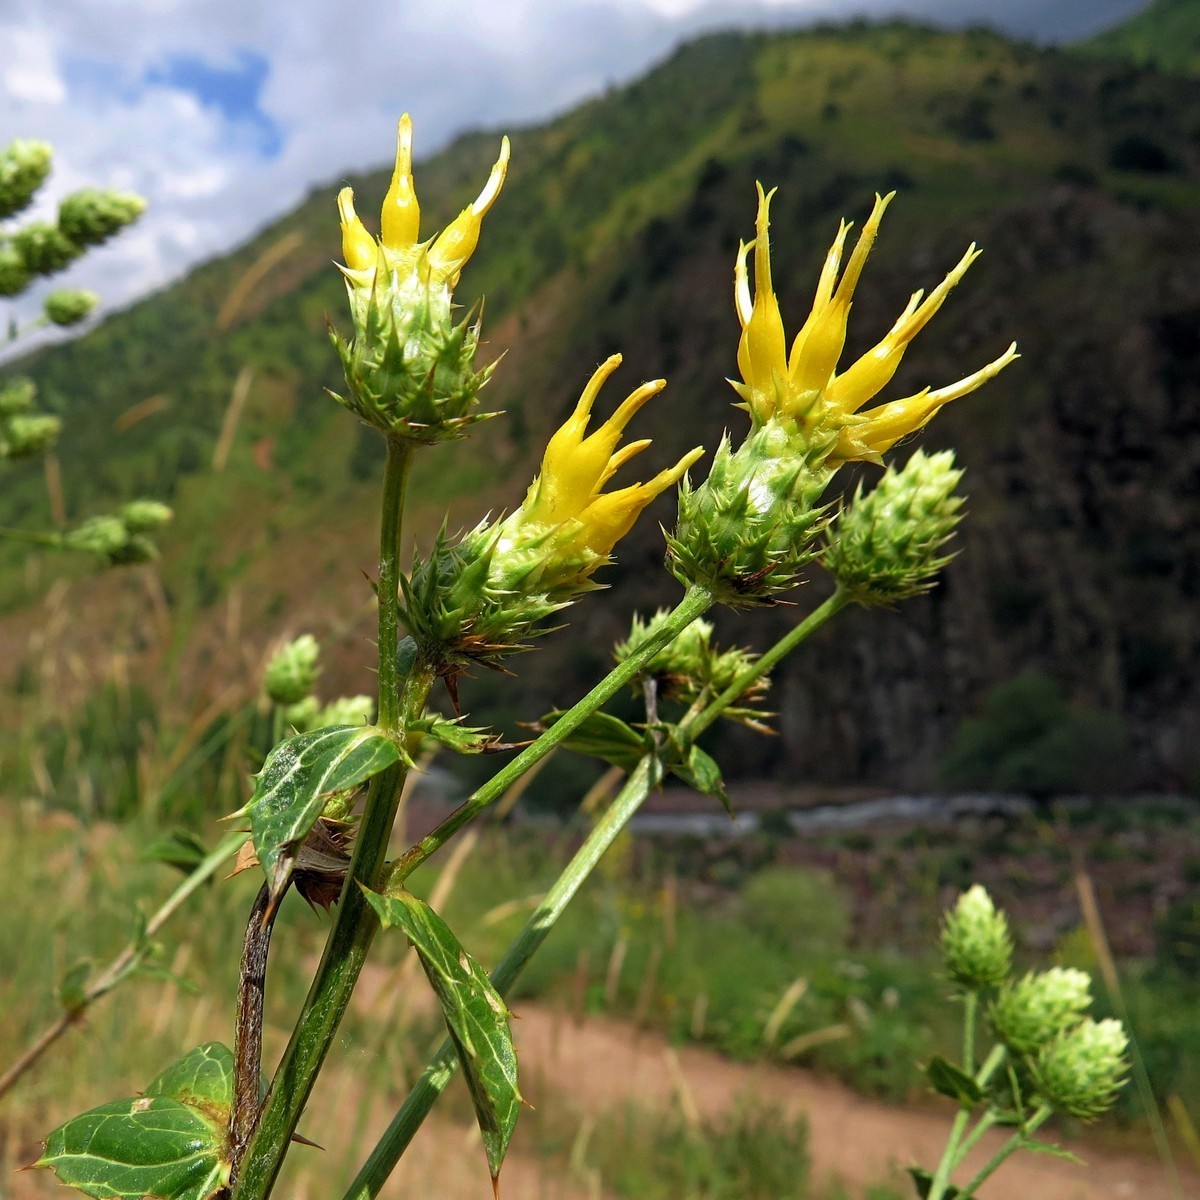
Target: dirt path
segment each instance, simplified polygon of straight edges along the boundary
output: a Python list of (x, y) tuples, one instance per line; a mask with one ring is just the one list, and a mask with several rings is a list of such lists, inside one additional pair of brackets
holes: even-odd
[[(635, 1033), (627, 1023), (594, 1017), (580, 1023), (550, 1009), (524, 1004), (513, 1027), (529, 1086), (523, 1089), (536, 1105), (539, 1080), (570, 1081), (572, 1099), (582, 1111), (596, 1112), (633, 1102), (654, 1107), (678, 1103), (681, 1085), (701, 1114), (716, 1114), (747, 1093), (808, 1117), (814, 1182), (821, 1183), (836, 1175), (856, 1194), (912, 1163), (935, 1166), (949, 1129), (950, 1114), (888, 1106), (859, 1096), (841, 1085), (794, 1068), (736, 1063), (703, 1048), (685, 1047), (674, 1050), (658, 1033)], [(1079, 1152), (1088, 1165), (1082, 1167), (1047, 1155), (1017, 1155), (984, 1189), (985, 1200), (1172, 1200), (1162, 1169), (1156, 1161), (1128, 1155), (1102, 1154), (1089, 1150)], [(1001, 1136), (985, 1141), (971, 1161), (983, 1162), (1005, 1139)], [(1200, 1196), (1200, 1180), (1191, 1178), (1188, 1196)]]

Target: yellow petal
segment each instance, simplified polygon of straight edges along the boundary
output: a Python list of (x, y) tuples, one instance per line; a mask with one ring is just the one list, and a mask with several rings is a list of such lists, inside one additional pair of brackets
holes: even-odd
[(353, 270), (366, 270), (375, 267), (377, 259), (377, 245), (355, 212), (351, 187), (345, 187), (338, 193), (337, 202), (341, 225), (343, 258), (347, 267)]
[(398, 130), (396, 162), (389, 189), (385, 197), (381, 214), (381, 239), (384, 246), (393, 251), (408, 251), (418, 242), (420, 211), (412, 176), (412, 124), (409, 114), (405, 113), (400, 120)]
[(846, 238), (852, 226), (844, 220), (839, 223), (839, 230), (824, 262), (810, 313), (793, 342), (788, 361), (789, 375), (795, 380), (798, 365), (808, 336), (815, 322), (827, 307), (832, 297)]
[(487, 183), (475, 202), (459, 214), (435, 240), (428, 254), (433, 276), (454, 287), (464, 266), (476, 249), (483, 218), (494, 202), (500, 191), (506, 175), (511, 149), (506, 136), (502, 141), (500, 154), (492, 170)]
[(757, 184), (758, 202), (754, 248), (754, 301), (739, 344), (738, 359), (743, 378), (751, 391), (750, 403), (756, 416), (765, 421), (777, 408), (776, 380), (781, 372), (786, 372), (786, 351), (783, 325), (777, 299), (772, 289), (769, 243), (769, 205), (774, 192), (764, 193), (761, 184)]

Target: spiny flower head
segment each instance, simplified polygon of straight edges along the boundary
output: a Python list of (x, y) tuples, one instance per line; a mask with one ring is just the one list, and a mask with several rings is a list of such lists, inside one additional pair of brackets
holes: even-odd
[(1127, 1054), (1128, 1038), (1120, 1022), (1111, 1018), (1098, 1021), (1087, 1018), (1057, 1037), (1038, 1054), (1030, 1069), (1038, 1091), (1056, 1109), (1082, 1120), (1090, 1120), (1099, 1116), (1112, 1105), (1129, 1069)]
[(264, 676), (264, 691), (273, 703), (284, 706), (298, 705), (315, 693), (319, 671), (320, 645), (312, 634), (305, 634), (275, 649), (269, 661)]
[(677, 482), (703, 452), (698, 446), (652, 479), (609, 491), (603, 490), (617, 470), (650, 444), (646, 438), (617, 448), (626, 425), (635, 413), (666, 385), (661, 379), (644, 384), (628, 396), (613, 415), (588, 434), (592, 408), (602, 385), (622, 361), (616, 354), (596, 369), (573, 412), (549, 440), (539, 471), (519, 508), (498, 522), (484, 522), (452, 546), (443, 535), (430, 558), (418, 562), (405, 586), (406, 617), (416, 639), (439, 647), (437, 654), (453, 668), (470, 660), (495, 661), (533, 631), (533, 626), (593, 587), (590, 576), (610, 559), (612, 551), (651, 500)]
[(347, 395), (334, 397), (363, 420), (388, 435), (419, 443), (432, 443), (461, 436), (478, 417), (472, 410), (492, 368), (475, 371), (474, 362), (479, 340), (479, 321), (474, 314), (454, 323), (452, 291), (477, 244), (482, 221), (501, 190), (510, 156), (507, 138), (484, 190), (439, 236), (419, 242), (420, 212), (412, 177), (412, 124), (407, 114), (400, 120), (395, 170), (381, 212), (379, 240), (369, 233), (354, 210), (352, 188), (343, 188), (338, 197), (346, 281), (355, 335), (351, 341), (332, 335), (346, 374)]
[[(1015, 344), (991, 364), (947, 387), (922, 392), (863, 411), (893, 377), (910, 342), (933, 316), (979, 254), (973, 243), (947, 277), (927, 296), (918, 290), (884, 339), (840, 374), (836, 369), (844, 347), (852, 299), (884, 213), (895, 193), (879, 197), (843, 269), (842, 258), (851, 226), (843, 220), (823, 266), (810, 313), (788, 349), (780, 307), (772, 285), (769, 239), (769, 207), (774, 191), (765, 194), (760, 183), (755, 239), (740, 246), (735, 269), (735, 306), (743, 329), (737, 351), (741, 382), (732, 381), (756, 427), (776, 418), (794, 426), (804, 446), (826, 449), (830, 465), (853, 460), (881, 461), (881, 455), (906, 435), (922, 427), (945, 404), (978, 388), (1016, 358)], [(754, 290), (750, 288), (748, 255), (754, 249)]]
[(1028, 1056), (1037, 1053), (1059, 1035), (1077, 1024), (1091, 1004), (1091, 979), (1087, 973), (1073, 968), (1054, 967), (1044, 972), (1030, 973), (1015, 983), (1005, 985), (998, 994), (990, 1010), (991, 1023), (998, 1037), (1015, 1053)]

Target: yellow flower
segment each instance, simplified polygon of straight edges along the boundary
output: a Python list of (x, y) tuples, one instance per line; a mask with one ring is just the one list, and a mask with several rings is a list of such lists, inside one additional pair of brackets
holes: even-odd
[[(860, 459), (876, 461), (901, 438), (923, 426), (945, 404), (980, 387), (1017, 357), (1015, 343), (997, 360), (950, 386), (920, 393), (861, 411), (893, 377), (910, 341), (928, 323), (980, 252), (973, 244), (946, 277), (928, 296), (918, 290), (885, 338), (839, 375), (836, 368), (844, 346), (852, 298), (884, 212), (895, 193), (879, 197), (839, 278), (843, 252), (850, 226), (843, 220), (821, 271), (812, 309), (788, 351), (778, 301), (772, 287), (769, 242), (769, 203), (775, 191), (765, 194), (760, 183), (755, 239), (740, 246), (735, 269), (735, 305), (742, 328), (737, 357), (742, 382), (732, 382), (757, 427), (776, 417), (795, 424), (814, 442), (830, 440), (829, 465)], [(747, 258), (754, 248), (754, 294), (750, 289)]]
[(623, 360), (618, 353), (605, 361), (593, 374), (572, 414), (549, 440), (539, 474), (530, 487), (521, 508), (513, 515), (510, 535), (524, 539), (541, 531), (559, 531), (551, 537), (556, 552), (567, 557), (585, 551), (589, 560), (596, 556), (587, 573), (609, 555), (617, 542), (629, 531), (639, 514), (658, 494), (675, 484), (704, 451), (700, 446), (683, 456), (675, 466), (661, 472), (648, 481), (605, 493), (601, 490), (619, 468), (650, 445), (650, 439), (636, 440), (617, 450), (623, 431), (634, 414), (665, 387), (665, 379), (647, 382), (630, 394), (609, 419), (591, 434), (586, 436), (591, 411), (601, 387)]
[(381, 258), (391, 272), (402, 279), (414, 273), (423, 280), (454, 289), (462, 269), (476, 248), (483, 219), (501, 190), (507, 171), (510, 149), (507, 137), (502, 139), (500, 154), (479, 197), (459, 214), (435, 239), (419, 243), (420, 210), (412, 178), (412, 121), (407, 113), (399, 121), (396, 162), (392, 178), (381, 212), (381, 235), (378, 243), (355, 213), (352, 188), (344, 187), (337, 196), (347, 277), (357, 286), (370, 287)]

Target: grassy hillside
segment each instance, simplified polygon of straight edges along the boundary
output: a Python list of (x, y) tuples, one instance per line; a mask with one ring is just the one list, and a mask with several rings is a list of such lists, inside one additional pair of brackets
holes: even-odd
[[(885, 24), (776, 35), (714, 35), (685, 47), (642, 80), (513, 136), (513, 172), (466, 277), (464, 299), (486, 294), (490, 347), (507, 353), (485, 398), (509, 413), (460, 445), (425, 455), (417, 482), (416, 528), (428, 534), (447, 501), (463, 523), (521, 493), (543, 440), (599, 359), (618, 348), (626, 355), (622, 384), (666, 374), (667, 396), (639, 418), (638, 435), (654, 435), (656, 464), (744, 419), (729, 408), (736, 335), (729, 285), (736, 242), (752, 230), (754, 179), (781, 187), (773, 210), (778, 288), (791, 324), (806, 310), (820, 260), (842, 214), (861, 219), (875, 190), (899, 189), (855, 308), (849, 351), (866, 348), (892, 321), (913, 288), (933, 284), (972, 239), (987, 253), (905, 362), (896, 390), (956, 379), (1019, 339), (1023, 362), (931, 428), (926, 444), (957, 446), (967, 469), (972, 512), (944, 588), (900, 613), (851, 616), (790, 669), (777, 690), (782, 738), (727, 746), (735, 770), (919, 786), (934, 782), (960, 721), (992, 696), (991, 722), (1020, 779), (1062, 775), (1062, 786), (1192, 785), (1200, 781), (1200, 706), (1186, 666), (1200, 659), (1200, 482), (1200, 142), (1200, 82), (1014, 43), (994, 35)], [(181, 513), (162, 568), (169, 601), (203, 623), (235, 589), (244, 633), (261, 638), (302, 621), (324, 629), (334, 611), (363, 613), (378, 447), (321, 392), (337, 375), (323, 327), (343, 309), (331, 184), (245, 247), (29, 364), (48, 401), (69, 416), (62, 454), (73, 513), (140, 491), (173, 498)], [(671, 598), (654, 521), (647, 521), (610, 576), (614, 603), (586, 605), (521, 671), (500, 718), (510, 730), (590, 678), (630, 608)], [(467, 136), (419, 168), (418, 183), (431, 228), (476, 189), (496, 148), (494, 134)], [(1036, 668), (1067, 716), (1048, 728), (1007, 721), (1005, 683)], [(248, 266), (286, 236), (297, 243), (222, 333), (216, 317)], [(10, 552), (0, 562), (0, 600), (17, 630), (38, 590)], [(43, 502), (42, 476), (34, 468), (11, 476), (2, 500), (5, 521), (32, 520)], [(236, 376), (254, 368), (225, 470), (211, 468)], [(364, 620), (350, 621), (342, 674), (360, 685)], [(499, 679), (464, 685), (474, 714), (498, 715)], [(739, 627), (764, 640), (796, 618), (786, 609), (757, 615)], [(369, 213), (386, 183), (383, 173), (353, 180)]]
[(1155, 66), (1165, 71), (1195, 75), (1200, 74), (1200, 0), (1155, 0), (1131, 19), (1081, 45), (1079, 49), (1087, 53), (1116, 59), (1125, 58), (1139, 66)]

